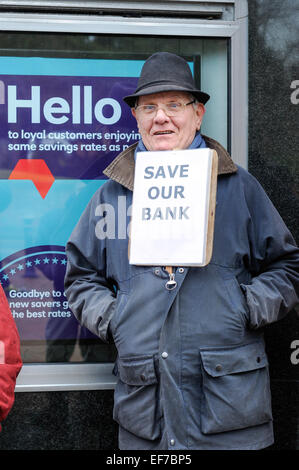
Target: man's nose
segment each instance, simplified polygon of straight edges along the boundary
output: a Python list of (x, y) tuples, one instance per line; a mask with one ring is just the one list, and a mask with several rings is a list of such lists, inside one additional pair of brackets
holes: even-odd
[(162, 122), (169, 121), (169, 117), (166, 113), (164, 109), (159, 107), (154, 118), (154, 121), (157, 122), (161, 123)]

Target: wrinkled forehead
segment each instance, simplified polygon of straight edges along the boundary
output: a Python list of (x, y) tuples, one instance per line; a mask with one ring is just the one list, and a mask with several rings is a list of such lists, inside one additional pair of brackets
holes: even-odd
[(161, 92), (148, 95), (144, 95), (139, 97), (137, 103), (135, 103), (139, 105), (143, 104), (161, 102), (174, 101), (172, 100), (178, 101), (182, 101), (189, 100), (192, 96), (191, 94), (187, 92), (175, 91), (168, 91), (166, 92)]

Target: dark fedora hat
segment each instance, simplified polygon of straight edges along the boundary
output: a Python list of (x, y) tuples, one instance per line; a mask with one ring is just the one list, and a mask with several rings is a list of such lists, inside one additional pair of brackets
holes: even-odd
[(137, 88), (134, 93), (123, 98), (126, 103), (131, 107), (134, 107), (136, 100), (139, 96), (151, 94), (166, 91), (179, 91), (188, 92), (195, 96), (198, 101), (204, 104), (208, 101), (210, 97), (208, 94), (196, 89), (191, 71), (187, 62), (181, 57), (175, 54), (166, 52), (159, 52), (150, 56), (143, 65)]

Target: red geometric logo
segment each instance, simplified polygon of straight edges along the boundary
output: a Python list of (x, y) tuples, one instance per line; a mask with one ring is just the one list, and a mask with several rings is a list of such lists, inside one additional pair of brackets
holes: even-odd
[(25, 159), (20, 159), (17, 163), (15, 167), (12, 171), (8, 179), (28, 180), (32, 180), (34, 184), (39, 192), (42, 198), (45, 198), (55, 179), (44, 160), (42, 159), (29, 160)]

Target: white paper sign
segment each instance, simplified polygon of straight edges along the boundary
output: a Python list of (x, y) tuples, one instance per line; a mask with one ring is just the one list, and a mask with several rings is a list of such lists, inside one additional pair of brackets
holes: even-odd
[(217, 153), (209, 149), (186, 150), (151, 152), (137, 152), (136, 159), (130, 240), (129, 263), (137, 265), (186, 266), (202, 266), (207, 264), (207, 238), (214, 226), (208, 222), (215, 209), (211, 200), (211, 183), (216, 184), (215, 165), (217, 170)]

